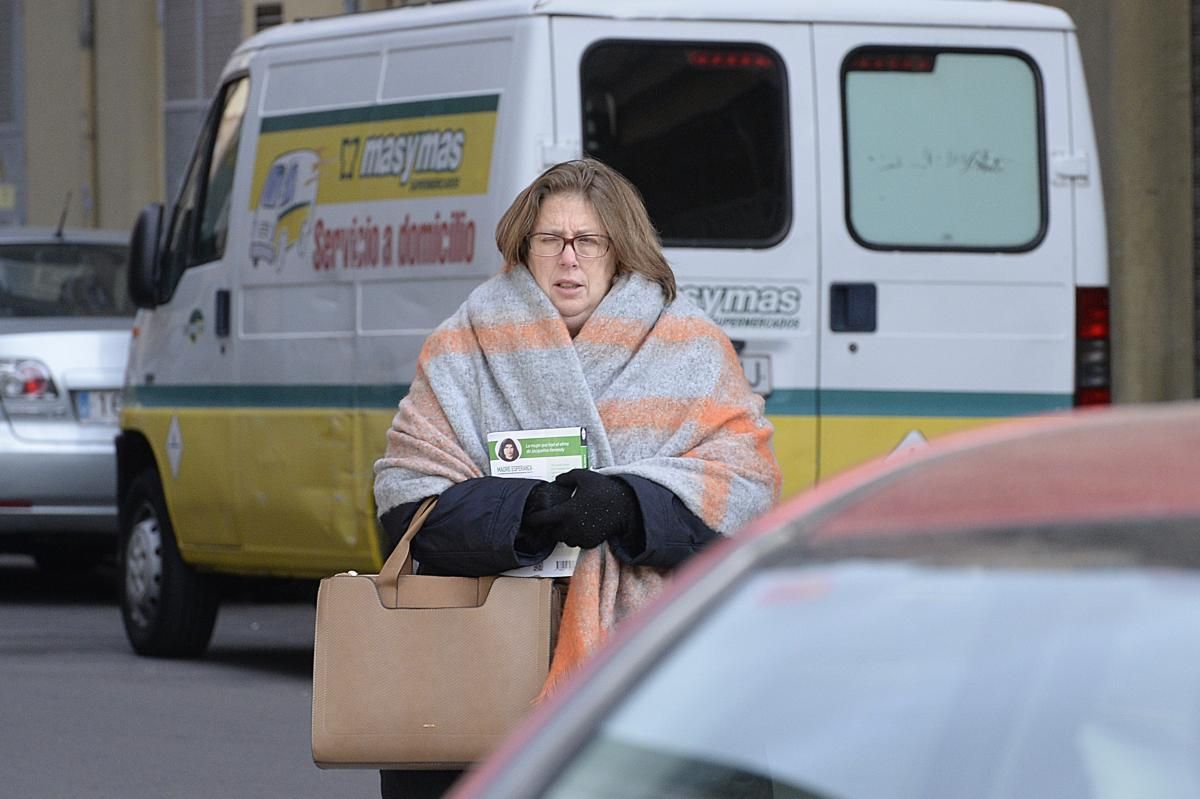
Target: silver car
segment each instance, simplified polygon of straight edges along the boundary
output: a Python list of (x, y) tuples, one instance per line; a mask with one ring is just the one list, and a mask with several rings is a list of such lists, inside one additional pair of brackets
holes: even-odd
[(114, 437), (117, 433), (120, 398), (135, 309), (127, 292), (128, 232), (88, 230), (63, 231), (0, 227), (0, 551), (31, 553), (44, 569), (78, 568), (93, 565), (114, 549), (117, 529)]

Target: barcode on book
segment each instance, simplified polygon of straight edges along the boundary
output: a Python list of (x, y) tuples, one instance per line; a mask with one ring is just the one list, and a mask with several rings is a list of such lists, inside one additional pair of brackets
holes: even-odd
[(573, 565), (573, 561), (569, 560), (556, 560), (555, 563), (555, 568), (559, 570), (570, 569)]

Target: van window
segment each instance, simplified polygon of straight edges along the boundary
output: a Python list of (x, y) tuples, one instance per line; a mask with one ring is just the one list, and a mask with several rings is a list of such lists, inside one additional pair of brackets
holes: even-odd
[(232, 187), (242, 124), (247, 104), (249, 80), (244, 77), (226, 86), (221, 114), (217, 122), (204, 199), (204, 209), (198, 234), (196, 253), (198, 262), (214, 260), (223, 256), (229, 221)]
[(867, 248), (1022, 251), (1035, 247), (1045, 232), (1046, 217), (1040, 77), (1030, 60), (1012, 51), (964, 51), (864, 48), (849, 53), (842, 68), (847, 220), (853, 236)]
[(218, 97), (205, 129), (202, 133), (171, 221), (164, 256), (164, 272), (169, 285), (173, 288), (183, 270), (191, 266), (216, 260), (223, 255), (230, 213), (231, 194), (242, 122), (245, 112), (249, 88), (248, 78), (243, 77), (226, 84)]
[(639, 189), (665, 244), (670, 246), (767, 247), (781, 240), (790, 225), (789, 159), (785, 73), (780, 56), (765, 46), (739, 43), (669, 43), (640, 41), (601, 41), (586, 51), (581, 64), (584, 152), (624, 173)]

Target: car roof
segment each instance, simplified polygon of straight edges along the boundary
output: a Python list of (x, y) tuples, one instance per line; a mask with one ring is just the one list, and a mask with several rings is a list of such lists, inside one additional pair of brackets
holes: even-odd
[[(602, 718), (615, 692), (671, 646), (703, 612), (756, 567), (780, 561), (804, 550), (820, 558), (822, 550), (838, 554), (840, 546), (894, 541), (965, 542), (991, 530), (1000, 546), (974, 547), (968, 552), (969, 564), (1006, 566), (1004, 545), (1020, 541), (1011, 531), (1069, 529), (1090, 523), (1129, 519), (1162, 521), (1180, 528), (1190, 542), (1200, 536), (1200, 458), (1200, 401), (1081, 410), (1010, 421), (936, 439), (923, 447), (897, 452), (841, 474), (793, 498), (687, 563), (650, 610), (617, 629), (609, 645), (560, 692), (534, 711), (486, 762), (480, 764), (452, 795), (456, 798), (522, 795), (518, 787), (544, 778), (534, 757), (521, 755), (523, 749), (544, 751), (542, 765), (579, 744), (584, 719)], [(1108, 547), (1114, 539), (1083, 539), (1083, 546)], [(1197, 547), (1191, 545), (1188, 562), (1195, 567)], [(1136, 529), (1125, 540), (1137, 539)]]
[(124, 230), (100, 229), (96, 228), (65, 228), (60, 232), (53, 227), (20, 226), (10, 227), (0, 226), (0, 244), (64, 243), (69, 244), (95, 244), (129, 246), (131, 232)]
[(1195, 453), (1200, 452), (1200, 402), (1184, 402), (1120, 406), (1016, 420), (937, 440), (928, 446), (885, 457), (840, 476), (758, 520), (744, 532), (753, 537), (785, 525), (803, 525), (809, 537), (830, 538), (898, 533), (933, 533), (998, 526), (1066, 525), (1121, 518), (1200, 518), (1200, 466)]

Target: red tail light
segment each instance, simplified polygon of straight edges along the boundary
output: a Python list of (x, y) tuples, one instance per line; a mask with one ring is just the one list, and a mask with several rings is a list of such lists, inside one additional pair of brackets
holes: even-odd
[(1078, 287), (1076, 291), (1075, 392), (1074, 405), (1079, 406), (1111, 404), (1111, 372), (1109, 294), (1107, 287)]
[(27, 397), (40, 397), (46, 394), (50, 383), (47, 377), (41, 374), (37, 374), (25, 378), (21, 385), (23, 395)]
[(0, 402), (6, 399), (17, 400), (28, 400), (57, 399), (57, 390), (48, 368), (42, 362), (32, 359), (0, 359)]
[(37, 359), (0, 357), (0, 405), (0, 416), (45, 418), (65, 415), (68, 409), (46, 365)]

